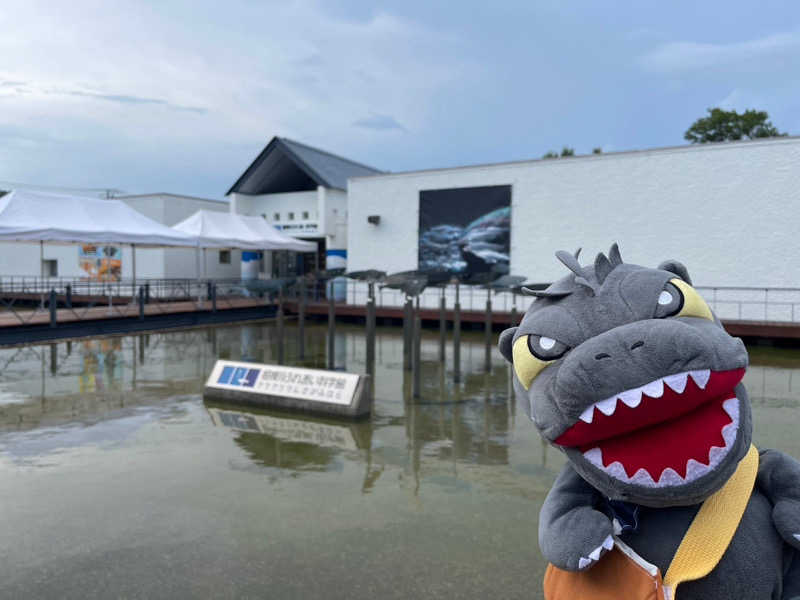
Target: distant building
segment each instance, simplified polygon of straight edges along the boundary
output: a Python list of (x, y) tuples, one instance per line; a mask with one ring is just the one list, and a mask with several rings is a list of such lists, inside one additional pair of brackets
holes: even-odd
[[(109, 276), (106, 267), (113, 266), (116, 274), (127, 280), (132, 276), (131, 246), (112, 245), (100, 248), (77, 244), (44, 244), (41, 257), (38, 243), (14, 243), (0, 243), (0, 276), (39, 276), (77, 278), (100, 278)], [(201, 209), (225, 212), (229, 211), (228, 202), (167, 193), (148, 194), (118, 196), (114, 198), (122, 201), (143, 214), (167, 226), (172, 226)], [(137, 279), (156, 278), (194, 278), (197, 274), (197, 252), (190, 248), (176, 248), (160, 249), (136, 248)], [(207, 250), (205, 254), (206, 261), (205, 272), (209, 277), (222, 278), (238, 278), (240, 274), (240, 251)], [(92, 269), (93, 262), (98, 265)]]
[[(262, 270), (275, 276), (293, 275), (315, 269), (345, 267), (347, 256), (347, 180), (352, 177), (381, 174), (379, 170), (286, 138), (274, 137), (226, 193), (230, 200), (230, 210), (235, 213), (263, 217), (272, 225), (295, 237), (317, 242), (319, 252), (305, 254), (274, 252), (262, 257), (257, 253), (243, 252), (243, 262), (258, 261)], [(243, 272), (248, 268), (243, 264)]]

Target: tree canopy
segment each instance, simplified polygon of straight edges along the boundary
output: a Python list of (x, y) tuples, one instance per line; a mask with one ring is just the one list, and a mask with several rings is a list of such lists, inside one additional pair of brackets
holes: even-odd
[(684, 138), (691, 143), (703, 143), (786, 136), (786, 133), (782, 133), (769, 121), (768, 112), (749, 109), (740, 114), (734, 110), (728, 111), (718, 108), (708, 108), (708, 116), (697, 119), (684, 134)]

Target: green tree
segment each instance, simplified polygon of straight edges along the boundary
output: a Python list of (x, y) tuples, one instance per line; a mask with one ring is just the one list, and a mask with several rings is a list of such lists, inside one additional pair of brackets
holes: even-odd
[(560, 156), (563, 157), (570, 157), (575, 155), (574, 148), (573, 148), (565, 146), (562, 149)]
[(770, 122), (767, 112), (749, 109), (740, 114), (734, 110), (728, 111), (718, 108), (708, 108), (708, 116), (700, 118), (694, 122), (684, 134), (684, 138), (691, 143), (702, 143), (727, 141), (784, 136), (788, 134), (779, 132), (775, 126)]
[(602, 154), (602, 147), (594, 147), (592, 151), (593, 154)]
[(558, 154), (553, 151), (549, 151), (542, 156), (543, 159), (558, 158)]

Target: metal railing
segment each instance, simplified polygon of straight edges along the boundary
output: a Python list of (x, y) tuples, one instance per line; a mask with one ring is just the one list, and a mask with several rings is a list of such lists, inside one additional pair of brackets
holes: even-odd
[(194, 310), (212, 310), (256, 306), (270, 301), (269, 296), (253, 289), (249, 282), (238, 279), (201, 279), (191, 278), (121, 280), (117, 281), (92, 281), (76, 278), (20, 277), (0, 277), (0, 327), (7, 326), (49, 323), (52, 328), (61, 322), (120, 317), (138, 317), (143, 320), (147, 315), (183, 312)]

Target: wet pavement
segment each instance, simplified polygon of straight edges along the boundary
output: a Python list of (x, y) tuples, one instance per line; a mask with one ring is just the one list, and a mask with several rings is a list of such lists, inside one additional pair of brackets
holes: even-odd
[[(563, 461), (559, 452), (545, 445), (511, 396), (508, 367), (496, 352), (491, 372), (485, 372), (482, 333), (462, 336), (462, 384), (453, 384), (452, 364), (439, 364), (437, 333), (424, 332), (422, 399), (412, 401), (410, 375), (403, 372), (401, 329), (379, 328), (376, 352), (376, 400), (372, 419), (354, 424), (202, 402), (202, 385), (216, 358), (270, 362), (277, 356), (276, 337), (271, 324), (251, 324), (0, 350), (0, 598), (486, 598), (540, 598), (544, 563), (536, 544), (539, 507)], [(756, 444), (780, 449), (800, 458), (800, 436), (796, 435), (800, 405), (800, 351), (753, 346), (746, 381), (753, 405)], [(337, 368), (366, 373), (363, 328), (338, 326), (334, 347)], [(297, 360), (296, 330), (286, 327), (288, 363), (324, 368), (326, 328), (306, 326), (306, 360)]]

